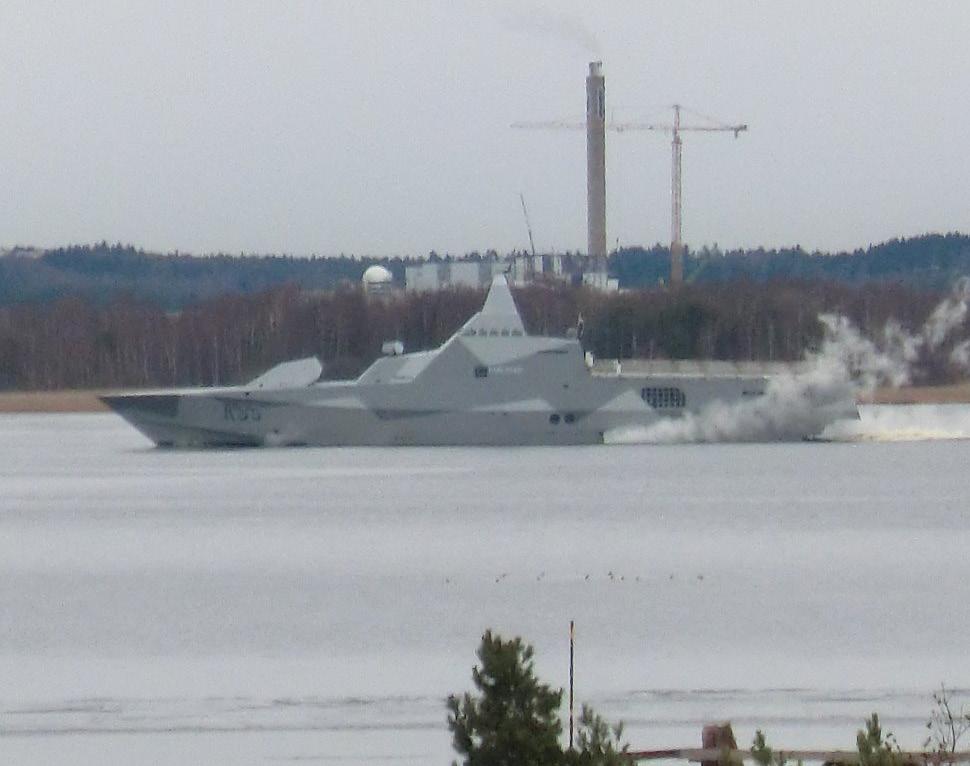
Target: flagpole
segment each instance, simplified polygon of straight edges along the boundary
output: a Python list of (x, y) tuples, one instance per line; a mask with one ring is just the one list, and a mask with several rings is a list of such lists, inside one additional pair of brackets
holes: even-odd
[(569, 748), (572, 749), (574, 740), (574, 621), (570, 619), (569, 628)]

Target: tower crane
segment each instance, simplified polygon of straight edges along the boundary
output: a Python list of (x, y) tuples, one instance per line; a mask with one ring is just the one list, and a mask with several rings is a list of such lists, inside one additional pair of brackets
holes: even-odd
[(640, 122), (614, 123), (606, 128), (619, 132), (645, 130), (672, 133), (671, 208), (671, 284), (680, 284), (683, 280), (682, 204), (682, 132), (731, 132), (736, 140), (740, 133), (748, 130), (748, 124), (728, 125), (699, 114), (711, 124), (685, 125), (681, 123), (681, 113), (684, 108), (678, 104), (673, 104), (673, 123), (652, 123)]
[[(748, 130), (748, 124), (727, 124), (686, 109), (680, 104), (672, 104), (673, 118), (671, 123), (634, 122), (606, 122), (605, 129), (619, 133), (637, 131), (650, 131), (665, 132), (672, 135), (671, 203), (671, 267), (670, 278), (671, 284), (680, 284), (683, 280), (682, 201), (682, 145), (681, 132), (731, 132), (736, 139), (739, 134)], [(513, 128), (534, 129), (586, 129), (586, 122), (554, 121), (542, 122), (519, 122), (511, 124)], [(681, 119), (681, 111), (690, 111), (705, 120), (708, 124), (682, 124)]]
[(523, 193), (520, 193), (520, 199), (523, 213), (527, 230), (531, 250), (531, 254), (534, 260), (536, 254), (532, 229)]

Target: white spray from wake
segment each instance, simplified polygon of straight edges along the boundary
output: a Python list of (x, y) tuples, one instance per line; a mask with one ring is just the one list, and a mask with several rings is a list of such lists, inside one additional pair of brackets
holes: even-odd
[[(893, 319), (883, 329), (878, 343), (864, 336), (845, 316), (827, 314), (819, 317), (826, 331), (820, 351), (807, 355), (801, 371), (773, 376), (762, 395), (731, 404), (715, 401), (698, 412), (678, 418), (665, 418), (650, 426), (612, 430), (606, 440), (615, 443), (754, 442), (797, 440), (809, 435), (838, 440), (871, 440), (900, 438), (970, 438), (970, 426), (944, 428), (900, 423), (898, 410), (894, 418), (873, 417), (876, 408), (864, 408), (858, 417), (854, 401), (882, 385), (900, 386), (910, 383), (921, 352), (936, 350), (964, 323), (970, 304), (970, 280), (959, 281), (951, 294), (936, 307), (918, 333), (910, 333)], [(950, 359), (970, 370), (970, 337), (954, 346)], [(925, 417), (930, 410), (910, 407), (910, 417)], [(938, 422), (942, 416), (938, 407), (933, 411)]]

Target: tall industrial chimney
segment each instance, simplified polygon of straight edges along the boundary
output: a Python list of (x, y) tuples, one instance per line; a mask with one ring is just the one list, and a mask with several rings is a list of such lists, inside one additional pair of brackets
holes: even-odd
[(588, 256), (596, 260), (597, 265), (605, 271), (606, 245), (606, 194), (605, 171), (605, 82), (602, 72), (602, 62), (589, 62), (589, 74), (586, 79), (587, 109), (586, 115), (587, 135), (587, 190)]

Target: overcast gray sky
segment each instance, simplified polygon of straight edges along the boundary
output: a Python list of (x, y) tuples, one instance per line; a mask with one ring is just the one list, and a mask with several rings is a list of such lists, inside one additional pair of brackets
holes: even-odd
[[(970, 2), (570, 2), (449, 0), (440, 2), (109, 2), (52, 4), (3, 0), (0, 11), (0, 244), (128, 241), (154, 250), (398, 254), (520, 248), (528, 244), (518, 194), (524, 192), (539, 249), (585, 248), (585, 138), (583, 133), (510, 130), (512, 121), (583, 117), (587, 61), (603, 59), (609, 109), (617, 119), (664, 116), (663, 108), (676, 101), (729, 122), (749, 122), (747, 135), (687, 135), (684, 148), (684, 231), (689, 245), (786, 245), (835, 250), (928, 231), (969, 230)], [(662, 134), (634, 133), (608, 136), (608, 237), (610, 245), (666, 241), (669, 236), (670, 139)]]

